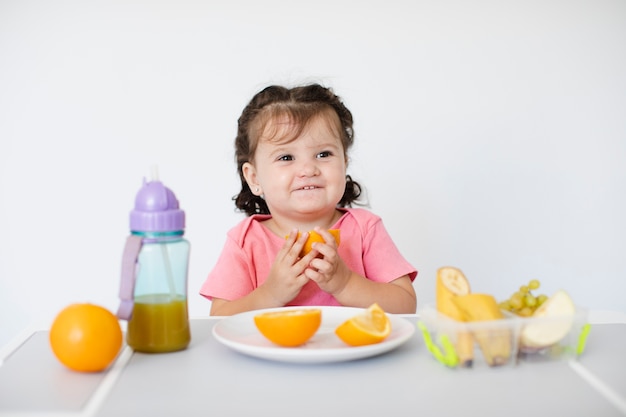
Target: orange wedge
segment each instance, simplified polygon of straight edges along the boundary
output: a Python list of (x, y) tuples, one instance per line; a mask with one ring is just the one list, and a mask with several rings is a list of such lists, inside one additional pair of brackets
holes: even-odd
[(391, 322), (382, 308), (376, 302), (362, 313), (350, 318), (338, 326), (335, 330), (336, 335), (347, 344), (353, 346), (360, 346), (373, 344), (381, 342), (391, 334)]
[[(314, 231), (308, 231), (309, 235), (299, 255), (300, 257), (304, 257), (307, 254), (312, 250), (313, 243), (318, 242), (325, 243), (324, 238), (318, 233)], [(334, 238), (338, 247), (340, 243), (340, 229), (328, 229), (329, 232)], [(302, 235), (299, 231), (297, 238), (298, 238)]]
[(307, 342), (317, 331), (321, 323), (321, 309), (287, 309), (262, 313), (254, 316), (254, 322), (259, 331), (270, 341), (278, 345), (286, 347), (294, 347), (299, 346)]

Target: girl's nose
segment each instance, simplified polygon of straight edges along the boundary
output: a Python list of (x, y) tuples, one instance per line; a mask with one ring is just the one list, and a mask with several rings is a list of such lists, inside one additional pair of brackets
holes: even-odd
[(300, 176), (305, 177), (315, 176), (319, 174), (319, 170), (317, 164), (313, 161), (306, 161), (301, 165), (300, 170)]

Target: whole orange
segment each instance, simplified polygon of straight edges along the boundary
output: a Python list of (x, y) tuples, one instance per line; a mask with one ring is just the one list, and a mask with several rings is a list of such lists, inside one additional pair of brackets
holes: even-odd
[(59, 312), (52, 324), (49, 335), (50, 345), (54, 354), (61, 363), (73, 370), (83, 372), (99, 372), (108, 367), (116, 357), (122, 345), (123, 338), (121, 328), (117, 317), (104, 307), (88, 303), (77, 303), (68, 306)]

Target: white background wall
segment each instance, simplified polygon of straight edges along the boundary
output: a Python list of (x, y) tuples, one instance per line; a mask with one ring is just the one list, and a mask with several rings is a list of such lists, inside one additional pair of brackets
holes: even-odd
[(403, 253), (419, 270), (416, 286), (420, 303), (433, 301), (436, 268), (452, 264), (464, 270), (475, 290), (504, 298), (532, 277), (540, 279), (547, 294), (564, 287), (581, 306), (626, 311), (626, 4), (619, 0), (336, 1), (320, 0), (313, 2), (236, 0), (84, 1), (2, 0), (0, 12), (0, 347), (32, 322), (48, 324), (62, 307), (74, 302), (94, 302), (116, 311), (121, 255), (134, 198), (151, 164), (158, 164), (162, 181), (174, 190), (187, 214), (187, 236), (192, 245), (189, 285), (190, 314), (208, 315), (209, 303), (198, 295), (199, 287), (216, 260), (228, 229), (241, 219), (230, 198), (239, 190), (232, 145), (239, 113), (254, 93), (270, 83), (294, 84), (316, 81), (333, 87), (355, 115), (356, 141), (349, 172), (367, 188), (371, 209), (380, 215)]

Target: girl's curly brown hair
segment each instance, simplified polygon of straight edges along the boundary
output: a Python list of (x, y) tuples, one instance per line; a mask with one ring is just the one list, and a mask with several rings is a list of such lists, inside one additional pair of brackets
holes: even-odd
[[(267, 204), (263, 198), (252, 193), (243, 175), (243, 164), (252, 161), (260, 136), (266, 126), (268, 121), (280, 116), (286, 116), (294, 123), (295, 129), (291, 132), (289, 141), (298, 137), (311, 118), (325, 112), (332, 112), (337, 116), (341, 129), (340, 133), (345, 155), (354, 142), (353, 121), (352, 115), (339, 98), (330, 89), (317, 84), (289, 88), (274, 85), (267, 87), (255, 95), (244, 109), (238, 121), (238, 130), (235, 142), (235, 153), (238, 171), (241, 182), (241, 190), (233, 199), (238, 209), (244, 212), (249, 216), (255, 214), (270, 214)], [(347, 174), (345, 191), (337, 207), (348, 207), (357, 202), (361, 194), (361, 186)]]

